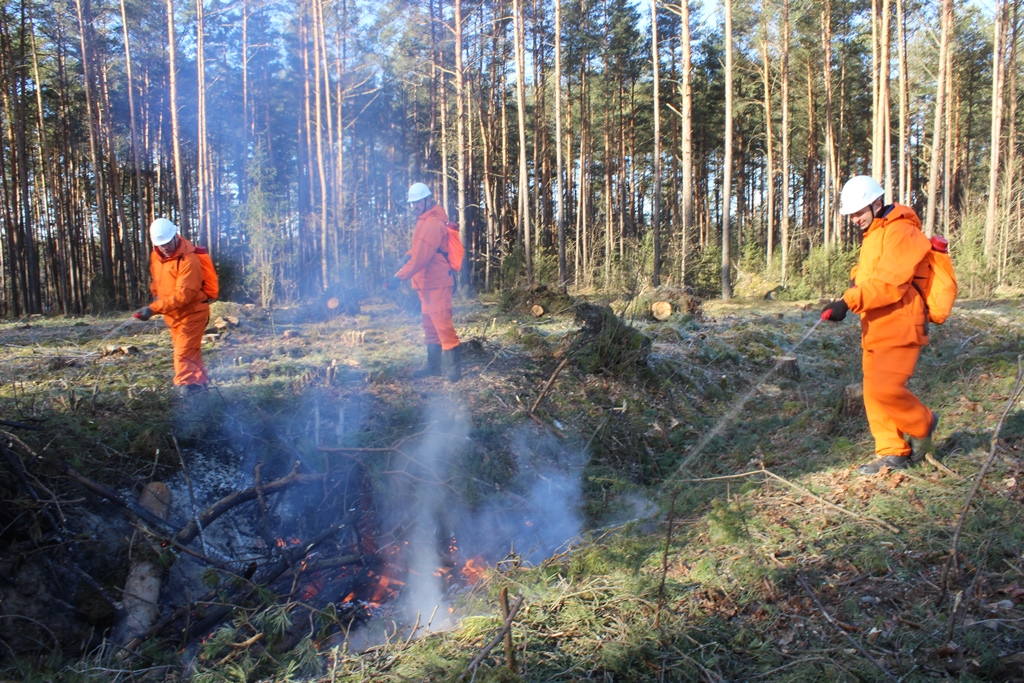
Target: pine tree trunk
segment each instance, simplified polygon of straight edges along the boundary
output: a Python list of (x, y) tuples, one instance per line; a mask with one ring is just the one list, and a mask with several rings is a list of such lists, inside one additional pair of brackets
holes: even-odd
[(652, 201), (653, 259), (652, 285), (656, 287), (660, 285), (661, 256), (661, 208), (662, 180), (661, 157), (660, 102), (660, 77), (657, 20), (657, 0), (651, 0), (651, 32), (652, 36), (651, 41), (653, 72), (653, 104), (654, 130), (654, 156), (653, 160), (654, 190)]
[[(140, 149), (141, 143), (139, 136), (135, 100), (135, 83), (133, 77), (133, 68), (128, 33), (128, 25), (124, 0), (120, 0), (120, 5), (122, 22), (128, 97), (132, 154), (135, 174), (136, 204), (135, 211), (137, 230), (141, 239), (145, 240), (145, 227), (151, 219), (146, 209), (145, 196), (145, 187), (142, 169)], [(133, 299), (137, 299), (142, 296), (141, 290), (133, 292)]]
[(942, 9), (939, 61), (939, 71), (936, 86), (936, 98), (932, 136), (932, 147), (929, 171), (928, 196), (924, 229), (926, 237), (934, 236), (939, 186), (939, 172), (941, 160), (943, 111), (945, 102), (946, 73), (948, 58), (949, 43), (951, 37), (953, 16), (952, 0), (943, 0)]
[(765, 158), (766, 168), (764, 176), (765, 180), (766, 216), (765, 224), (766, 228), (766, 257), (767, 269), (771, 268), (774, 254), (775, 218), (774, 173), (775, 175), (772, 118), (772, 96), (770, 62), (770, 53), (768, 39), (768, 26), (766, 21), (763, 28), (765, 33), (761, 43), (763, 60), (762, 76), (764, 92), (763, 102), (765, 119)]
[(692, 137), (693, 125), (692, 51), (688, 0), (682, 0), (681, 5), (681, 31), (680, 38), (682, 58), (680, 87), (681, 103), (681, 120), (682, 192), (683, 196), (681, 249), (680, 260), (680, 286), (685, 288), (687, 272), (688, 246), (689, 234), (694, 225), (694, 212), (693, 141)]
[(824, 126), (825, 140), (825, 176), (823, 186), (824, 212), (823, 210), (824, 246), (826, 253), (837, 237), (833, 218), (833, 201), (836, 195), (835, 189), (836, 183), (836, 155), (832, 118), (832, 26), (831, 0), (826, 0), (822, 9), (821, 36), (823, 51), (823, 75), (825, 106)]
[(1005, 0), (997, 0), (994, 27), (993, 69), (990, 146), (990, 165), (984, 248), (984, 256), (989, 263), (993, 263), (992, 259), (996, 256), (997, 206), (999, 171), (999, 159), (1001, 143), (1003, 97), (1003, 86), (1005, 63), (1004, 57), (1008, 19), (1008, 6)]
[(730, 227), (733, 141), (733, 51), (732, 0), (724, 0), (725, 12), (725, 32), (724, 36), (726, 44), (725, 83), (725, 123), (724, 160), (722, 172), (722, 238), (721, 283), (723, 300), (732, 299), (732, 289), (730, 271), (731, 264), (730, 251), (731, 231)]
[(567, 291), (568, 277), (566, 255), (566, 237), (564, 208), (565, 198), (563, 148), (562, 139), (562, 93), (561, 36), (561, 0), (554, 0), (555, 8), (555, 53), (554, 57), (555, 63), (555, 124), (556, 162), (555, 188), (556, 218), (558, 246), (558, 289), (564, 295)]
[(100, 235), (100, 250), (101, 270), (105, 285), (113, 288), (114, 276), (110, 234), (106, 209), (106, 197), (104, 177), (100, 155), (100, 148), (97, 104), (95, 96), (95, 85), (90, 46), (91, 23), (92, 19), (87, 0), (76, 0), (76, 6), (79, 26), (90, 144), (90, 153), (96, 192), (96, 207), (98, 227)]
[[(466, 148), (466, 93), (463, 55), (462, 4), (461, 0), (454, 0), (455, 70), (456, 117), (457, 187), (457, 209), (460, 237), (464, 245), (469, 245), (469, 238), (467, 218), (467, 171), (466, 166), (468, 150)], [(464, 263), (469, 263), (467, 258)]]
[(891, 30), (890, 19), (891, 11), (890, 0), (882, 0), (882, 18), (880, 30), (880, 50), (881, 56), (879, 78), (879, 92), (878, 125), (880, 130), (882, 159), (879, 169), (882, 174), (880, 180), (885, 192), (885, 203), (889, 205), (895, 198), (896, 194), (893, 190), (892, 171), (891, 136), (891, 103), (890, 68)]
[(185, 171), (182, 158), (181, 143), (182, 136), (179, 113), (177, 87), (176, 48), (176, 37), (174, 23), (174, 0), (166, 0), (168, 41), (169, 69), (168, 73), (170, 94), (171, 132), (172, 137), (175, 186), (177, 198), (179, 229), (181, 236), (190, 237), (189, 204), (185, 189)]
[(905, 23), (904, 0), (896, 0), (897, 6), (897, 25), (899, 84), (898, 92), (899, 102), (899, 141), (898, 164), (899, 186), (898, 201), (905, 205), (909, 205), (912, 188), (911, 183), (910, 166), (908, 157), (909, 131), (909, 103), (907, 61), (907, 50), (905, 30)]
[(788, 267), (790, 234), (790, 139), (789, 106), (789, 56), (790, 36), (789, 13), (790, 8), (789, 0), (783, 0), (783, 26), (782, 49), (780, 70), (781, 80), (782, 132), (782, 160), (781, 164), (782, 178), (781, 244), (781, 284), (785, 287), (788, 281)]
[(518, 220), (523, 240), (522, 244), (524, 251), (527, 281), (533, 283), (533, 267), (528, 176), (527, 167), (526, 114), (525, 89), (525, 30), (522, 0), (513, 0), (514, 27), (515, 33), (514, 44), (517, 74), (516, 81), (516, 90), (519, 142), (519, 164), (518, 203), (519, 213)]

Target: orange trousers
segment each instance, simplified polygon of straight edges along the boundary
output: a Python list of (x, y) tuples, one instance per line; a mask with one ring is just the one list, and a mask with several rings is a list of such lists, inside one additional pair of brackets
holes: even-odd
[(202, 337), (209, 320), (209, 314), (207, 310), (202, 310), (180, 319), (172, 320), (164, 316), (171, 334), (173, 348), (174, 376), (174, 385), (207, 384), (208, 378), (201, 356), (201, 349)]
[(417, 290), (421, 301), (422, 319), (426, 345), (440, 344), (445, 352), (460, 345), (460, 341), (454, 329), (453, 320), (452, 288), (446, 288)]
[(931, 427), (932, 412), (905, 386), (913, 373), (921, 349), (917, 345), (873, 350), (864, 350), (862, 362), (864, 379), (863, 384), (863, 398), (870, 429), (875, 441), (875, 453), (880, 456), (908, 456), (913, 450), (904, 437), (924, 438)]

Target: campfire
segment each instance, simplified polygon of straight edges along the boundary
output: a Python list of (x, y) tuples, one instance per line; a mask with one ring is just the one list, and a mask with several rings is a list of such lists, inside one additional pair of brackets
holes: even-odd
[[(161, 543), (164, 550), (178, 553), (162, 592), (164, 616), (121, 644), (134, 651), (148, 638), (176, 633), (185, 649), (203, 644), (239, 610), (255, 610), (271, 601), (288, 610), (290, 626), (275, 647), (289, 649), (310, 633), (316, 633), (315, 642), (335, 645), (349, 638), (351, 632), (376, 619), (387, 619), (392, 630), (417, 629), (427, 609), (449, 613), (447, 598), (480, 580), (488, 566), (480, 554), (465, 556), (454, 536), (441, 542), (417, 529), (415, 510), (383, 510), (368, 492), (365, 469), (356, 462), (346, 461), (345, 465), (320, 474), (304, 474), (299, 464), (283, 476), (265, 483), (258, 465), (250, 486), (224, 496), (199, 512), (190, 501), (216, 487), (205, 480), (217, 469), (215, 465), (200, 467), (190, 482), (195, 492), (176, 491), (178, 514), (192, 516), (182, 529)], [(436, 585), (433, 608), (422, 605), (423, 597), (414, 595), (426, 582)], [(174, 596), (201, 595), (212, 583), (215, 589), (187, 604), (173, 604)], [(422, 567), (417, 558), (436, 557), (435, 567)]]

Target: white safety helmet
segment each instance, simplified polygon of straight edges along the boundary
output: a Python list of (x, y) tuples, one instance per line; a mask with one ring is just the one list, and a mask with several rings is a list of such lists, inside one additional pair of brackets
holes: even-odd
[(411, 185), (408, 191), (408, 203), (412, 203), (426, 198), (431, 196), (432, 194), (429, 188), (423, 183), (418, 182)]
[(848, 180), (842, 189), (840, 197), (840, 214), (845, 216), (856, 212), (870, 205), (875, 199), (884, 196), (884, 191), (880, 184), (872, 177), (864, 175), (858, 175)]
[(150, 235), (152, 243), (156, 246), (162, 246), (172, 241), (177, 234), (178, 230), (174, 223), (165, 218), (157, 218), (152, 223), (150, 227)]

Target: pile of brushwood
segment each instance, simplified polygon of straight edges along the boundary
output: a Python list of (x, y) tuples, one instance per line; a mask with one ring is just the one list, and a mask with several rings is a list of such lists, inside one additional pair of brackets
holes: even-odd
[[(936, 453), (916, 455), (912, 468), (865, 479), (854, 471), (873, 455), (865, 418), (843, 403), (860, 378), (858, 326), (840, 323), (808, 333), (817, 316), (797, 301), (704, 302), (701, 316), (676, 316), (662, 322), (614, 315), (636, 302), (604, 304), (510, 294), (504, 318), (476, 302), (459, 303), (457, 319), (467, 343), (466, 379), (454, 386), (441, 378), (412, 381), (421, 349), (417, 322), (385, 302), (363, 302), (357, 314), (306, 319), (299, 311), (261, 314), (204, 347), (216, 388), (198, 397), (180, 398), (169, 390), (170, 346), (162, 327), (95, 318), (43, 318), (0, 324), (7, 343), (0, 356), (0, 679), (26, 681), (249, 680), (376, 681), (733, 680), (1021, 680), (1024, 667), (1024, 419), (1020, 299), (961, 303), (923, 352), (910, 388), (940, 414)], [(440, 612), (389, 612), (424, 574), (389, 553), (426, 538), (436, 554)], [(526, 336), (517, 321), (536, 304), (548, 309)], [(777, 372), (780, 356), (798, 365), (798, 372)], [(134, 353), (104, 353), (110, 344)]]

